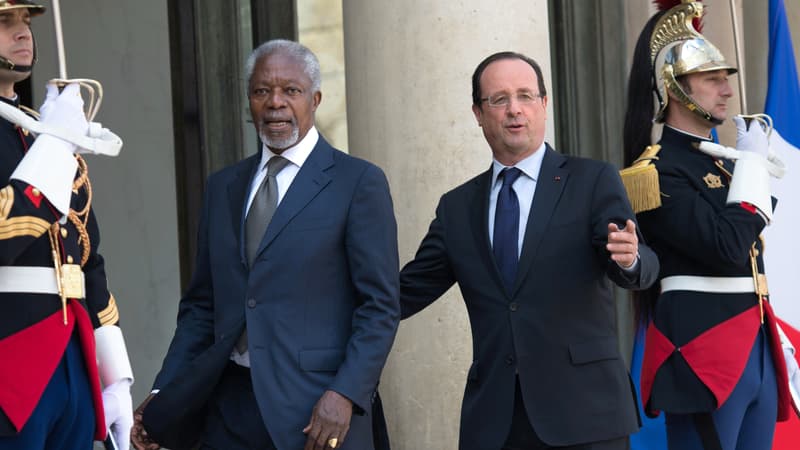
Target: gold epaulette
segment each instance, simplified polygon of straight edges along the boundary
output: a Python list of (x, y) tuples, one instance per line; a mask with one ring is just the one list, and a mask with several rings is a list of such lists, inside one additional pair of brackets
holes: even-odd
[(633, 211), (637, 214), (644, 211), (655, 209), (661, 206), (660, 189), (657, 170), (652, 160), (658, 159), (657, 155), (661, 148), (659, 144), (655, 144), (647, 147), (641, 155), (635, 160), (631, 166), (620, 170), (620, 175), (628, 195)]

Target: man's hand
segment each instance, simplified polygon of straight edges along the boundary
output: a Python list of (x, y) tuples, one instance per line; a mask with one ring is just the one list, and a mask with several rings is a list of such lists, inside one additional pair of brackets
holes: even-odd
[[(80, 88), (78, 84), (69, 84), (59, 93), (58, 88), (52, 84), (48, 84), (46, 90), (46, 96), (45, 101), (40, 108), (40, 123), (69, 131), (80, 136), (86, 135), (89, 127), (83, 108), (83, 100), (81, 96)], [(55, 138), (63, 147), (74, 153), (77, 151), (77, 145), (58, 138)]]
[(636, 233), (636, 227), (633, 221), (628, 218), (624, 229), (620, 230), (616, 224), (612, 223), (608, 223), (608, 242), (606, 248), (610, 252), (612, 261), (613, 260), (623, 268), (631, 268), (638, 258), (638, 237)]
[(732, 117), (737, 129), (737, 142), (736, 147), (739, 151), (756, 153), (767, 159), (769, 148), (769, 142), (759, 120), (750, 120), (749, 125), (742, 116), (737, 115)]
[(133, 424), (132, 409), (132, 400), (130, 392), (130, 379), (123, 379), (106, 387), (102, 393), (102, 398), (106, 425), (110, 430), (120, 450), (128, 450), (130, 441), (131, 428)]
[[(347, 398), (336, 392), (327, 390), (313, 408), (312, 414), (309, 424), (302, 430), (307, 436), (307, 441), (304, 450), (323, 450), (340, 447), (344, 440), (349, 429), (352, 412), (352, 402)], [(332, 439), (335, 439), (335, 446), (329, 445)]]
[(133, 444), (133, 447), (137, 450), (158, 450), (162, 447), (150, 438), (144, 428), (142, 422), (143, 412), (146, 406), (156, 394), (150, 394), (136, 409), (133, 414), (134, 421), (133, 428), (130, 434), (130, 439)]

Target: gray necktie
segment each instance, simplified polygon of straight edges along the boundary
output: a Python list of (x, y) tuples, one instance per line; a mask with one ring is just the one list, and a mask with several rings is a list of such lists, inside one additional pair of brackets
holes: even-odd
[(278, 188), (276, 179), (276, 175), (290, 162), (286, 159), (279, 156), (273, 156), (267, 163), (267, 174), (258, 189), (248, 212), (245, 223), (246, 243), (246, 253), (248, 264), (251, 267), (256, 254), (268, 225), (278, 205)]
[[(246, 253), (248, 264), (252, 268), (254, 259), (268, 225), (278, 205), (278, 189), (276, 175), (290, 162), (281, 156), (273, 156), (267, 163), (267, 174), (258, 189), (251, 205), (245, 221), (246, 245)], [(236, 344), (236, 349), (241, 355), (246, 351), (248, 342), (246, 329)]]

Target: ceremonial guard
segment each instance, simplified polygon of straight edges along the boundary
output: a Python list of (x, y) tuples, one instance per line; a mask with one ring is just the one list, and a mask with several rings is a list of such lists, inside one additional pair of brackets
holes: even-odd
[[(648, 306), (650, 319), (642, 375), (642, 399), (647, 415), (666, 414), (668, 445), (671, 450), (770, 450), (776, 420), (786, 420), (790, 407), (786, 370), (773, 312), (770, 306), (762, 257), (765, 245), (759, 234), (770, 223), (777, 200), (770, 196), (769, 178), (779, 175), (781, 163), (768, 154), (768, 142), (761, 118), (734, 117), (738, 132), (735, 167), (731, 160), (721, 158), (711, 137), (712, 129), (727, 118), (727, 102), (733, 94), (727, 77), (738, 72), (698, 30), (704, 4), (692, 1), (659, 2), (664, 9), (649, 20), (638, 41), (631, 71), (625, 129), (626, 164), (633, 165), (622, 173), (643, 234), (661, 261), (659, 280)], [(656, 145), (651, 145), (652, 121), (664, 123), (662, 136)]]
[[(92, 440), (105, 440), (109, 426), (121, 449), (127, 449), (132, 418), (130, 387), (133, 377), (119, 322), (119, 313), (114, 298), (107, 289), (103, 258), (98, 254), (99, 230), (91, 207), (92, 193), (85, 161), (77, 154), (80, 150), (76, 144), (50, 134), (33, 135), (30, 130), (2, 118), (0, 125), (0, 313), (0, 449), (86, 450), (92, 448)], [(31, 17), (44, 13), (44, 7), (25, 0), (0, 0), (0, 99), (4, 117), (18, 113), (19, 99), (14, 91), (14, 83), (28, 78), (36, 59), (36, 49), (30, 27)], [(90, 126), (85, 115), (78, 84), (67, 84), (60, 93), (56, 84), (49, 84), (39, 121), (23, 116), (43, 129), (61, 130), (57, 134), (88, 139)]]

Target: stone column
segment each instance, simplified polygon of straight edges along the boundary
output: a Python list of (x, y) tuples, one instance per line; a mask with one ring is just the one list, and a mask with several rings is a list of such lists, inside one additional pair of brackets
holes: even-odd
[[(451, 2), (367, 0), (347, 0), (343, 5), (349, 145), (350, 153), (372, 161), (384, 169), (390, 181), (399, 228), (400, 264), (410, 261), (428, 227), (441, 194), (490, 167), (491, 154), (471, 111), (471, 74), (482, 59), (495, 51), (515, 50), (535, 58), (542, 67), (549, 93), (552, 88), (547, 0), (510, 0), (499, 5), (481, 0)], [(380, 385), (394, 450), (436, 449), (453, 450), (457, 448), (460, 407), (472, 352), (470, 327), (459, 291), (453, 289), (433, 305), (402, 324)], [(553, 128), (550, 120), (546, 139), (552, 143)]]

